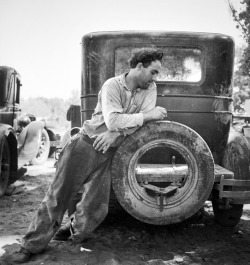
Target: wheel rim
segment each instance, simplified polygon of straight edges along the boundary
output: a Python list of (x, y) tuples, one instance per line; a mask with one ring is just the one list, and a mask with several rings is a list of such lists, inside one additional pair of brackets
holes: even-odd
[[(192, 194), (198, 179), (197, 168), (193, 162), (194, 158), (189, 150), (180, 144), (174, 143), (170, 141), (159, 142), (159, 140), (155, 140), (145, 145), (136, 151), (131, 160), (129, 165), (128, 174), (128, 182), (131, 189), (134, 195), (145, 204), (151, 207), (158, 209), (162, 211), (166, 209), (178, 206), (181, 203), (179, 199), (188, 198), (190, 194)], [(177, 187), (176, 191), (173, 190), (172, 195), (166, 196), (163, 190), (167, 186), (162, 187), (158, 185), (154, 185), (151, 181), (153, 187), (149, 186), (147, 188), (147, 183), (138, 182), (138, 168), (141, 166), (138, 162), (143, 155), (147, 152), (156, 147), (168, 147), (174, 149), (182, 154), (187, 157), (186, 161), (186, 165), (182, 165), (186, 170), (186, 178), (179, 184), (174, 185)], [(160, 205), (159, 198), (163, 194), (163, 199), (165, 202), (161, 205)], [(167, 187), (168, 186), (172, 185), (173, 188), (175, 180), (171, 183), (168, 183)], [(154, 184), (158, 184), (157, 179)], [(171, 194), (171, 190), (168, 194)], [(175, 166), (173, 163), (173, 167)], [(152, 192), (148, 192), (151, 190)]]

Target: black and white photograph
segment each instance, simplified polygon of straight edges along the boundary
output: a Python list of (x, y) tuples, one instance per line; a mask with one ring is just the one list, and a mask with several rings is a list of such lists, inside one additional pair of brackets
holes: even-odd
[(0, 0), (0, 265), (26, 264), (31, 265), (250, 265), (250, 0), (42, 0)]

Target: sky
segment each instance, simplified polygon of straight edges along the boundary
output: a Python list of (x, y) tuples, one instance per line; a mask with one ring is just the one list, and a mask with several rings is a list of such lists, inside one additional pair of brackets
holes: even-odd
[[(236, 29), (236, 25), (232, 18), (228, 5), (228, 0), (125, 0), (0, 0), (0, 65), (14, 67), (22, 77), (21, 97), (26, 99), (30, 97), (45, 97), (50, 98), (57, 97), (67, 100), (72, 94), (72, 90), (81, 92), (81, 40), (84, 34), (98, 31), (131, 30), (188, 31), (223, 33), (231, 36), (235, 39), (236, 45), (240, 46), (243, 42), (240, 31)], [(239, 0), (231, 0), (236, 6), (240, 8)]]

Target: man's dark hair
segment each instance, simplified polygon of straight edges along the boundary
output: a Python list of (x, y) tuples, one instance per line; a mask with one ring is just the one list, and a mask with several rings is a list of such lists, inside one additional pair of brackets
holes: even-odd
[(156, 49), (158, 50), (145, 48), (135, 52), (129, 60), (130, 68), (135, 68), (137, 64), (141, 62), (143, 65), (143, 67), (147, 68), (151, 63), (153, 61), (157, 60), (161, 61), (163, 56), (163, 51), (160, 49)]

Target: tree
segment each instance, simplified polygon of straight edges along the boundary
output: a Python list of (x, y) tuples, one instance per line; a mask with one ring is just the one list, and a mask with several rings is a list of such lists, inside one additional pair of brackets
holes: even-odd
[(243, 9), (242, 9), (238, 11), (234, 8), (233, 4), (228, 0), (229, 6), (232, 13), (232, 15), (236, 23), (237, 23), (236, 28), (238, 28), (242, 33), (243, 37), (246, 41), (247, 45), (243, 53), (242, 58), (239, 69), (242, 73), (244, 75), (250, 76), (250, 0), (242, 0), (241, 4), (242, 4)]
[(80, 91), (77, 89), (73, 89), (72, 88), (70, 97), (67, 101), (67, 102), (69, 106), (72, 105), (79, 105), (81, 104), (80, 97)]
[(21, 104), (22, 114), (31, 114), (35, 115), (38, 120), (42, 119), (56, 127), (58, 132), (60, 131), (64, 132), (68, 129), (70, 124), (69, 123), (66, 118), (66, 114), (69, 107), (69, 104), (62, 99), (58, 98), (50, 98), (39, 97), (35, 98), (21, 99)]
[(235, 56), (236, 57), (235, 62), (236, 67), (234, 75), (234, 91), (233, 95), (234, 105), (234, 111), (245, 112), (245, 108), (244, 107), (246, 99), (250, 97), (250, 0), (242, 0), (240, 3), (243, 8), (237, 11), (231, 2), (228, 0), (229, 6), (237, 28), (240, 30), (246, 43), (243, 47), (236, 47), (236, 51)]

